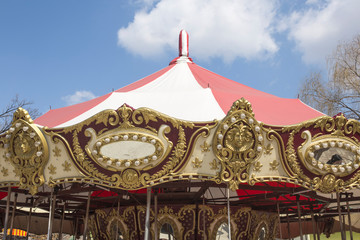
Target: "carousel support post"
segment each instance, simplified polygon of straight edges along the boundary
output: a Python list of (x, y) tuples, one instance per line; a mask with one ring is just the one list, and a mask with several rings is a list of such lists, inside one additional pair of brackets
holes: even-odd
[(3, 234), (5, 240), (7, 237), (7, 230), (8, 222), (10, 207), (11, 190), (11, 187), (8, 187), (7, 203), (6, 206), (5, 220), (4, 225), (4, 232)]
[(52, 238), (52, 229), (54, 218), (54, 214), (56, 198), (56, 194), (54, 192), (54, 188), (51, 188), (50, 205), (49, 213), (48, 228), (47, 240), (51, 240)]
[(298, 194), (297, 196), (297, 209), (298, 215), (299, 229), (300, 239), (303, 240), (302, 228), (301, 215), (301, 211), (300, 207), (301, 208), (299, 200), (300, 196)]
[(287, 218), (287, 225), (288, 235), (288, 239), (292, 239), (290, 237), (290, 223), (288, 213), (286, 214)]
[(10, 239), (12, 239), (13, 231), (13, 226), (15, 217), (16, 207), (18, 194), (16, 192), (13, 205), (12, 214), (11, 220), (10, 231)]
[(316, 229), (317, 236), (317, 240), (320, 240), (319, 223), (319, 217), (320, 217), (318, 214), (316, 217), (315, 215), (316, 227), (317, 231)]
[(29, 212), (27, 224), (26, 233), (26, 240), (30, 239), (29, 238), (30, 227), (32, 212), (32, 210), (34, 206), (34, 198), (31, 198), (31, 206)]
[(86, 240), (87, 240), (88, 224), (89, 212), (90, 204), (91, 194), (91, 190), (90, 192), (89, 190), (88, 195), (86, 210), (84, 224), (83, 239)]
[(207, 239), (206, 230), (206, 221), (205, 206), (205, 193), (203, 196), (203, 230), (204, 238), (202, 239), (206, 240)]
[(340, 202), (340, 196), (339, 192), (336, 192), (337, 202), (337, 206), (339, 218), (340, 229), (341, 233), (341, 238), (342, 240), (346, 240), (346, 236), (343, 228), (342, 217), (342, 212)]
[(310, 211), (312, 222), (313, 236), (314, 240), (316, 240), (316, 235), (315, 231), (316, 233), (315, 221), (313, 211), (313, 206), (311, 203), (310, 207)]
[(281, 222), (280, 215), (279, 200), (277, 203), (278, 220), (279, 222), (279, 227), (280, 239), (282, 239), (282, 235)]
[(59, 235), (58, 239), (60, 240), (62, 239), (63, 223), (65, 215), (65, 202), (62, 209), (62, 215), (60, 223)]
[[(343, 226), (345, 238), (346, 240), (346, 218), (345, 214), (342, 214), (343, 218), (342, 221), (343, 219)], [(341, 207), (343, 213), (344, 211), (345, 213), (345, 207)]]
[(76, 216), (75, 220), (75, 224), (74, 233), (73, 235), (75, 240), (77, 239), (77, 235), (78, 225), (78, 219)]
[(198, 221), (199, 223), (199, 205), (197, 201), (196, 200), (195, 207), (195, 240), (198, 240), (199, 226)]
[(346, 202), (347, 208), (348, 218), (348, 222), (350, 235), (350, 239), (353, 240), (352, 226), (351, 219), (350, 210), (348, 198), (350, 194), (352, 197), (353, 193), (346, 193)]
[(227, 239), (231, 240), (231, 226), (230, 211), (230, 190), (228, 186), (227, 191), (227, 207), (228, 223), (228, 228), (229, 236), (228, 234), (229, 238)]
[(157, 220), (158, 214), (158, 200), (157, 191), (155, 191), (154, 196), (154, 212), (155, 210), (154, 223), (155, 228), (154, 230), (155, 236), (155, 240), (158, 240), (158, 218)]
[(120, 239), (119, 238), (119, 229), (120, 213), (120, 197), (118, 198), (117, 213), (117, 218), (118, 218), (116, 222), (116, 240)]
[(137, 239), (140, 240), (140, 224), (138, 216), (138, 212), (137, 205), (135, 205), (134, 208), (135, 213), (135, 217), (136, 223), (135, 223), (137, 235)]
[(151, 197), (151, 187), (149, 188), (147, 188), (147, 202), (146, 213), (145, 230), (145, 235), (144, 240), (149, 240), (150, 228), (150, 213)]

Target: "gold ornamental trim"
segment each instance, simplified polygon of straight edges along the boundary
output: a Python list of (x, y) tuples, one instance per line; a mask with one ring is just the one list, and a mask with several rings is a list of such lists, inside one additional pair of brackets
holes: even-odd
[[(282, 133), (290, 132), (286, 148), (286, 157), (285, 166), (287, 166), (288, 174), (293, 177), (296, 177), (299, 181), (303, 181), (304, 186), (324, 193), (337, 192), (351, 189), (354, 186), (358, 186), (360, 182), (359, 162), (360, 154), (360, 146), (359, 141), (355, 136), (359, 137), (360, 129), (360, 123), (354, 120), (348, 120), (342, 115), (333, 118), (329, 117), (322, 117), (293, 126), (283, 128)], [(330, 164), (330, 162), (322, 162), (317, 160), (316, 154), (324, 150), (332, 149), (337, 148), (352, 155), (352, 161), (342, 164)], [(295, 150), (295, 136), (301, 132), (301, 138), (306, 140)], [(312, 136), (308, 128), (320, 129), (320, 133)], [(310, 176), (304, 173), (305, 169), (311, 172), (315, 176)], [(331, 159), (326, 160), (331, 161)]]
[(7, 148), (6, 157), (8, 159), (15, 169), (16, 175), (20, 177), (20, 188), (29, 189), (29, 192), (33, 195), (38, 192), (38, 188), (44, 184), (44, 168), (49, 159), (49, 152), (46, 140), (42, 132), (33, 122), (27, 111), (21, 108), (19, 108), (14, 114), (12, 125), (6, 133), (5, 147)]
[(256, 121), (251, 105), (248, 101), (243, 98), (234, 103), (227, 115), (219, 125), (214, 135), (213, 142), (213, 150), (215, 154), (220, 161), (221, 165), (220, 177), (221, 181), (228, 182), (230, 189), (234, 190), (238, 189), (238, 184), (249, 181), (249, 171), (250, 167), (259, 157), (263, 149), (263, 145), (262, 124)]

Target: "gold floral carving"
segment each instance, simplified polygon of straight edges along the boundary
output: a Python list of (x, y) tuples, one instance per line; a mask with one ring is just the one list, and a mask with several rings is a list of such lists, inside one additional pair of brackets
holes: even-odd
[(254, 164), (254, 171), (259, 172), (260, 172), (263, 165), (258, 161)]
[(9, 158), (5, 152), (3, 155), (4, 156), (2, 156), (5, 162), (9, 162)]
[(61, 157), (61, 149), (59, 149), (56, 145), (55, 148), (51, 151), (53, 151), (55, 157)]
[(53, 175), (56, 174), (56, 167), (52, 164), (50, 164), (49, 168), (48, 166), (49, 174)]
[(277, 170), (279, 165), (280, 165), (278, 161), (276, 159), (274, 160), (273, 161), (269, 163), (270, 167), (270, 170), (275, 171)]
[(20, 188), (28, 188), (31, 194), (36, 194), (38, 190), (38, 187), (44, 185), (44, 168), (48, 161), (48, 148), (47, 143), (40, 129), (34, 124), (26, 110), (19, 108), (14, 114), (12, 125), (6, 133), (6, 144), (9, 146), (6, 155), (15, 169), (18, 176), (20, 176)]
[(202, 153), (203, 152), (209, 152), (211, 147), (211, 145), (209, 145), (205, 140), (203, 144), (204, 145), (200, 145)]
[(7, 168), (3, 167), (2, 166), (1, 174), (2, 173), (4, 177), (5, 175), (5, 177), (9, 175), (8, 170)]
[(249, 170), (251, 165), (261, 154), (263, 147), (263, 138), (261, 132), (262, 125), (255, 120), (250, 103), (243, 98), (234, 102), (234, 103), (227, 115), (219, 125), (215, 133), (213, 140), (213, 150), (220, 161), (221, 165), (221, 171), (219, 176), (220, 181), (229, 182), (230, 189), (234, 190), (238, 189), (239, 183), (247, 182), (249, 179)]
[(71, 164), (67, 161), (66, 161), (61, 165), (63, 166), (63, 170), (67, 172), (67, 171), (71, 171)]
[(203, 160), (200, 159), (196, 157), (192, 162), (194, 168), (201, 168)]
[(270, 143), (268, 144), (264, 147), (264, 154), (268, 154), (267, 155), (271, 154), (271, 153), (273, 149), (272, 145)]
[(209, 163), (211, 167), (210, 169), (213, 170), (218, 170), (219, 169), (218, 165), (219, 165), (218, 161), (216, 159), (212, 159), (214, 160)]

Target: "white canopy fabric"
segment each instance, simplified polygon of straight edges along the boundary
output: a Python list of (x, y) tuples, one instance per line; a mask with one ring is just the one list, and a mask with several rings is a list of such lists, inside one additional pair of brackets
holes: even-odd
[(40, 125), (50, 127), (66, 127), (80, 122), (106, 109), (117, 109), (125, 103), (134, 108), (146, 107), (179, 119), (193, 121), (210, 121), (224, 118), (233, 102), (243, 97), (251, 103), (256, 119), (270, 125), (287, 125), (299, 123), (303, 121), (315, 118), (324, 115), (303, 103), (298, 99), (286, 99), (262, 92), (226, 78), (209, 71), (195, 64), (188, 56), (188, 35), (183, 29), (180, 34), (179, 45), (179, 56), (172, 61), (169, 66), (151, 75), (129, 85), (108, 94), (86, 102), (58, 109), (51, 110), (34, 121)]

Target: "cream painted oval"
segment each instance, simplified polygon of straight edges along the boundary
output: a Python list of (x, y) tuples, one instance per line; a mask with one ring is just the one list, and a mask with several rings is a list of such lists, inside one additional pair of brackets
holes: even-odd
[(155, 152), (155, 147), (153, 144), (136, 141), (120, 141), (111, 143), (105, 145), (100, 148), (100, 154), (106, 157), (112, 158), (113, 159), (126, 160), (130, 160), (143, 158), (154, 154)]

